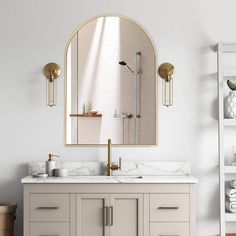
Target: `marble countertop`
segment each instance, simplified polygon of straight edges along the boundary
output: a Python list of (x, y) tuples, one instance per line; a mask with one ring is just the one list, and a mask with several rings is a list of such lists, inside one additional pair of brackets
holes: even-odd
[(20, 181), (24, 184), (44, 184), (42, 183), (51, 184), (79, 184), (83, 183), (88, 184), (146, 184), (150, 183), (155, 184), (174, 184), (172, 183), (179, 184), (194, 184), (198, 182), (196, 178), (190, 175), (174, 176), (175, 175), (167, 176), (147, 176), (149, 175), (143, 176), (103, 176), (99, 175), (101, 176), (70, 176), (63, 178), (55, 177), (41, 178), (37, 178), (30, 176), (26, 176)]
[(197, 183), (197, 179), (191, 175), (191, 168), (190, 163), (186, 162), (122, 162), (122, 169), (117, 171), (113, 171), (113, 176), (105, 176), (106, 163), (98, 162), (56, 162), (56, 168), (64, 168), (68, 170), (68, 177), (63, 178), (53, 177), (49, 177), (44, 179), (40, 178), (35, 178), (31, 176), (37, 173), (45, 173), (45, 162), (33, 162), (28, 164), (28, 176), (22, 179), (21, 182), (25, 184), (46, 183), (52, 184), (69, 183), (89, 183), (94, 184), (98, 183), (104, 184), (109, 183), (116, 184), (120, 183), (129, 184), (162, 183), (186, 183), (192, 184)]

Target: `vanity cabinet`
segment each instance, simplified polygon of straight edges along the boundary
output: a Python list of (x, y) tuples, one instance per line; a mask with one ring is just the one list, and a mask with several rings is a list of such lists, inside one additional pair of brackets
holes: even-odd
[(162, 236), (167, 235), (190, 236), (195, 236), (195, 223), (196, 219), (195, 212), (195, 184), (110, 184), (24, 184), (24, 236), (95, 236)]
[(77, 236), (109, 236), (107, 235), (114, 236), (124, 235), (135, 236), (143, 236), (143, 201), (142, 194), (76, 194), (76, 228)]

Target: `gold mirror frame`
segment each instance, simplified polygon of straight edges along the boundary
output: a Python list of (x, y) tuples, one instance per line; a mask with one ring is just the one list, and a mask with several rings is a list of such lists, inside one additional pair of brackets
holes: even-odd
[(64, 140), (65, 146), (70, 147), (84, 147), (88, 146), (93, 147), (104, 147), (108, 145), (106, 144), (69, 144), (67, 143), (66, 134), (67, 130), (66, 126), (67, 120), (67, 55), (70, 44), (72, 40), (76, 33), (90, 22), (97, 19), (101, 17), (107, 17), (111, 16), (113, 17), (117, 17), (128, 20), (135, 24), (142, 29), (142, 31), (146, 34), (150, 41), (153, 48), (154, 56), (154, 61), (155, 89), (155, 95), (154, 93), (155, 101), (155, 128), (156, 132), (155, 143), (153, 144), (112, 144), (112, 146), (117, 147), (148, 147), (157, 146), (157, 141), (158, 137), (157, 132), (157, 121), (158, 123), (157, 116), (157, 89), (158, 91), (157, 82), (157, 52), (156, 47), (152, 38), (146, 28), (136, 21), (128, 17), (116, 14), (104, 14), (106, 15), (101, 15), (94, 17), (91, 18), (77, 27), (73, 32), (68, 41), (65, 49), (64, 60)]

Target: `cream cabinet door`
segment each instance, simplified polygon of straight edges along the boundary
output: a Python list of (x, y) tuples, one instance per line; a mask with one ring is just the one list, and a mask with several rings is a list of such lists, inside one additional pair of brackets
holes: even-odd
[(110, 236), (143, 236), (143, 195), (141, 194), (112, 194), (110, 195), (109, 218), (110, 232)]
[(109, 195), (103, 194), (77, 194), (76, 197), (76, 236), (108, 236), (109, 234), (108, 215), (108, 211)]

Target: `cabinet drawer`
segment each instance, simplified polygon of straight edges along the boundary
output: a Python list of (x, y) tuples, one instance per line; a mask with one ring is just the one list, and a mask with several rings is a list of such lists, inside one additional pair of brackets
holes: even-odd
[(30, 221), (69, 221), (69, 194), (30, 194)]
[(181, 223), (183, 222), (175, 223), (171, 223), (165, 222), (167, 223), (151, 223), (150, 226), (150, 236), (189, 236), (189, 224), (187, 223)]
[(168, 222), (173, 221), (189, 221), (189, 194), (151, 194), (150, 197), (150, 221)]
[(30, 236), (69, 236), (69, 223), (62, 222), (58, 223), (52, 222), (49, 223), (49, 222), (42, 223), (38, 222), (33, 222), (35, 223), (30, 223)]

